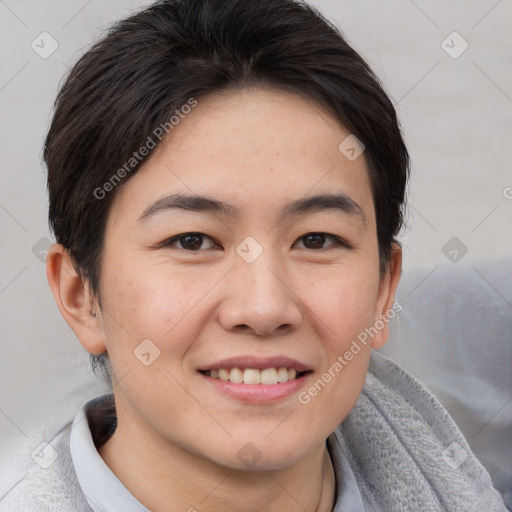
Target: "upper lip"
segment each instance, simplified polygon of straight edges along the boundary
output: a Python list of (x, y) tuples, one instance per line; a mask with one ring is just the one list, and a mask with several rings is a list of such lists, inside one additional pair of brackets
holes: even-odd
[(299, 372), (303, 372), (311, 370), (309, 366), (295, 359), (285, 356), (263, 357), (259, 357), (248, 355), (243, 356), (237, 356), (223, 359), (219, 361), (200, 367), (198, 370), (203, 371), (215, 369), (228, 369), (237, 367), (240, 368), (251, 368), (261, 370), (274, 367), (279, 368), (283, 367), (296, 369)]

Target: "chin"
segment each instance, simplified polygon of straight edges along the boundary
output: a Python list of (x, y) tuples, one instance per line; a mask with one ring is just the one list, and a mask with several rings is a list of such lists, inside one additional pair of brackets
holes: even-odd
[(211, 459), (217, 464), (232, 470), (253, 471), (277, 471), (286, 469), (292, 466), (304, 457), (319, 444), (312, 444), (310, 439), (309, 444), (304, 440), (294, 439), (281, 435), (271, 439), (271, 434), (267, 439), (257, 438), (248, 438), (246, 435), (243, 440), (231, 443), (224, 452), (215, 454)]

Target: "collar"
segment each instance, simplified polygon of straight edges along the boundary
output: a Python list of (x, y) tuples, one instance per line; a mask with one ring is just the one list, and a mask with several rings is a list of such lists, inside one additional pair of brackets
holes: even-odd
[(339, 426), (327, 439), (327, 446), (332, 463), (336, 481), (336, 489), (335, 504), (332, 512), (365, 512), (365, 508), (362, 499), (355, 477), (344, 454), (339, 437), (341, 434)]
[[(112, 428), (112, 416), (103, 414), (114, 406), (113, 394), (107, 394), (95, 398), (85, 403), (80, 409), (73, 422), (70, 439), (70, 450), (78, 480), (87, 501), (93, 512), (115, 512), (121, 510), (125, 512), (151, 512), (133, 497), (102, 459), (97, 450), (91, 431), (96, 433), (96, 440), (99, 433)], [(110, 424), (107, 423), (110, 417)]]

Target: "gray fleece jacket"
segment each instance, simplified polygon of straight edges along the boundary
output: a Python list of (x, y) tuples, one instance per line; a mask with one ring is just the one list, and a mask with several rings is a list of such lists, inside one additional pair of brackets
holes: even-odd
[[(341, 448), (354, 474), (367, 512), (507, 512), (501, 496), (494, 488), (487, 472), (473, 454), (458, 428), (443, 407), (420, 383), (382, 354), (372, 350), (369, 370), (363, 390), (352, 411), (327, 440), (330, 451)], [(3, 477), (0, 492), (0, 512), (91, 512), (77, 479), (69, 449), (71, 422), (60, 429), (56, 435), (46, 437), (59, 456), (47, 470), (32, 461), (29, 453), (20, 454)], [(332, 512), (344, 512), (338, 502)]]

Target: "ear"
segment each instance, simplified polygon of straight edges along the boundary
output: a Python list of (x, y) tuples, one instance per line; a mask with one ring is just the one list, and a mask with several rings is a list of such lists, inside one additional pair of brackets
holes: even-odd
[(68, 251), (61, 244), (53, 244), (48, 251), (46, 265), (47, 278), (57, 304), (62, 315), (85, 349), (91, 353), (98, 354), (106, 350), (105, 338), (102, 326), (102, 314), (97, 302), (91, 299), (92, 295), (88, 286), (78, 275), (74, 268)]
[(402, 252), (401, 248), (398, 244), (394, 243), (392, 245), (390, 258), (384, 273), (381, 275), (375, 311), (375, 325), (379, 327), (379, 331), (372, 340), (371, 346), (376, 349), (382, 347), (387, 341), (389, 334), (389, 320), (394, 317), (397, 311), (400, 311), (401, 307), (398, 310), (396, 304), (394, 307), (395, 296), (402, 270)]

